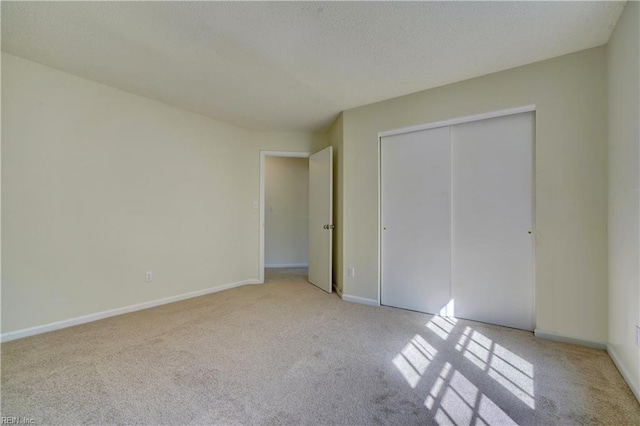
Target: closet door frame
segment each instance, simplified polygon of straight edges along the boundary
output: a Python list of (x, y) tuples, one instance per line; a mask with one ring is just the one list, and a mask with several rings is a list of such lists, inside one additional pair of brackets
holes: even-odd
[(378, 151), (378, 251), (378, 293), (377, 301), (379, 306), (381, 303), (382, 281), (382, 168), (382, 137), (391, 136), (442, 127), (501, 117), (529, 112), (534, 112), (533, 138), (532, 145), (532, 186), (531, 190), (532, 198), (532, 260), (532, 278), (534, 299), (532, 303), (534, 315), (533, 324), (535, 329), (537, 321), (537, 313), (536, 256), (536, 195), (535, 187), (536, 175), (536, 130), (536, 122), (535, 118), (536, 104), (529, 105), (474, 115), (464, 116), (446, 120), (379, 132), (377, 145)]

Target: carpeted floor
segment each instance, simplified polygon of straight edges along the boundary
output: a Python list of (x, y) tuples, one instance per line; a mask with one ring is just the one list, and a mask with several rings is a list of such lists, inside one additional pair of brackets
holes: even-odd
[(341, 301), (335, 294), (327, 294), (305, 282), (304, 269), (268, 270), (266, 284), (244, 287), (2, 344), (1, 415), (33, 418), (36, 424), (323, 424), (371, 425), (376, 424), (470, 424), (503, 425), (581, 424), (640, 425), (640, 405), (604, 351), (537, 339), (527, 332), (463, 320), (456, 320), (385, 307), (374, 308)]

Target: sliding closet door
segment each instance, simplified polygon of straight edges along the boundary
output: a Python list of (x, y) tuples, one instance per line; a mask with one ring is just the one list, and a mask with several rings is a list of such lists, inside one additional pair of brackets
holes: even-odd
[(382, 240), (382, 267), (381, 304), (436, 314), (450, 301), (450, 155), (449, 130), (448, 127), (381, 138)]
[(534, 329), (534, 303), (532, 218), (533, 113), (526, 113), (451, 126), (452, 165), (452, 291), (455, 307), (455, 316), (528, 330)]

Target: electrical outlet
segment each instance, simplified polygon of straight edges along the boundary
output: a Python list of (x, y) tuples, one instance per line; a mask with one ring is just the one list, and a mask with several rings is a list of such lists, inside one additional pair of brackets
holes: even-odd
[(145, 275), (145, 281), (147, 282), (151, 282), (152, 280), (152, 271), (147, 271)]
[(353, 278), (355, 277), (355, 268), (351, 266), (349, 267), (348, 268), (348, 277)]

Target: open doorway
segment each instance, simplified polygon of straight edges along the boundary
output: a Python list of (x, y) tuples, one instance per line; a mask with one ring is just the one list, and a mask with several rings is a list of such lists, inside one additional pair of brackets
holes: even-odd
[[(272, 157), (301, 158), (306, 159), (308, 164), (307, 175), (308, 194), (307, 199), (307, 227), (308, 231), (307, 244), (308, 282), (328, 293), (332, 293), (332, 235), (334, 227), (333, 220), (333, 168), (332, 164), (333, 154), (333, 148), (329, 146), (313, 154), (301, 152), (260, 151), (260, 248), (259, 269), (260, 281), (265, 282), (265, 234), (267, 211), (271, 214), (276, 214), (275, 205), (266, 203), (266, 167), (267, 159)], [(286, 260), (270, 257), (271, 266), (277, 265), (282, 266), (304, 264), (304, 260)], [(304, 181), (303, 176), (292, 178)], [(298, 201), (301, 208), (302, 203)]]
[(261, 155), (260, 208), (261, 223), (260, 242), (260, 282), (266, 282), (274, 277), (284, 274), (289, 275), (304, 276), (306, 282), (308, 269), (308, 220), (309, 198), (309, 152), (262, 151)]
[(264, 238), (265, 261), (264, 265), (266, 282), (276, 277), (280, 279), (284, 276), (298, 277), (302, 276), (306, 281), (308, 272), (308, 234), (309, 206), (309, 158), (268, 156), (265, 160), (265, 225)]

